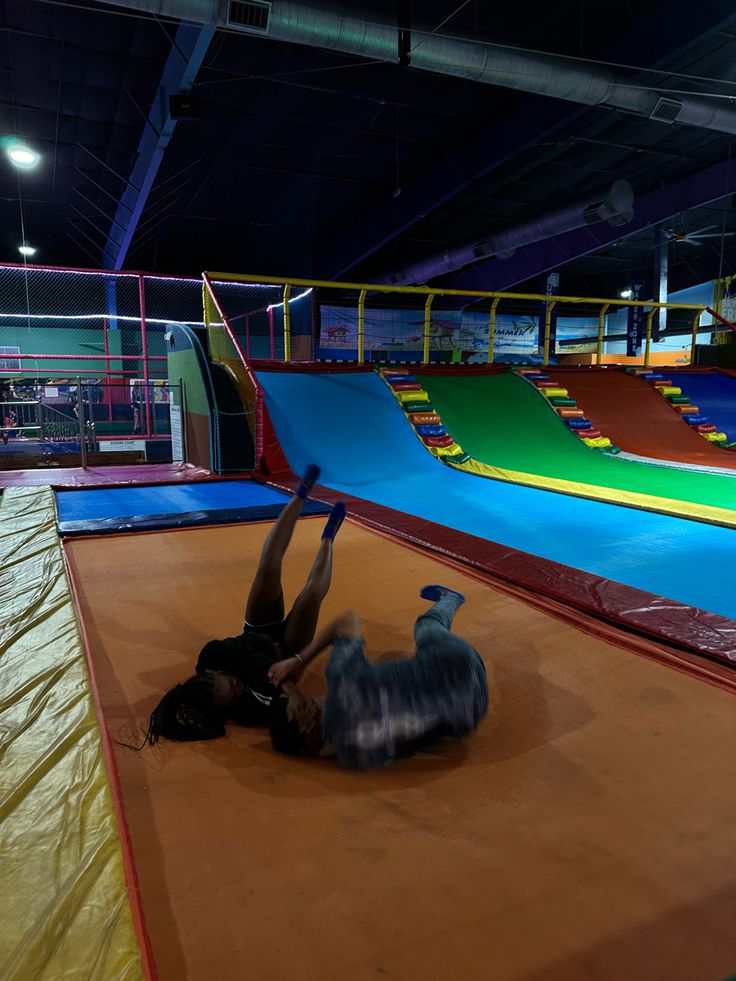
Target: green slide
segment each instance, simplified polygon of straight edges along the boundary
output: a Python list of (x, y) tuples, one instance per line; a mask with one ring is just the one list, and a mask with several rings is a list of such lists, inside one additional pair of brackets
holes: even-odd
[(528, 383), (514, 373), (479, 375), (434, 375), (413, 371), (414, 375), (421, 381), (444, 425), (465, 451), (480, 462), (520, 472), (586, 483), (597, 486), (736, 510), (736, 477), (678, 470), (620, 459), (589, 448), (563, 424), (543, 397)]

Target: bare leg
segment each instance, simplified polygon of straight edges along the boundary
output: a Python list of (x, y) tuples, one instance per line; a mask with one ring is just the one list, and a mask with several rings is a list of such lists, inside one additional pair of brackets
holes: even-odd
[(314, 638), (321, 605), (330, 587), (332, 572), (333, 542), (332, 538), (323, 538), (313, 565), (305, 585), (295, 601), (287, 621), (285, 637), (285, 646), (289, 653), (299, 652)]
[(281, 582), (282, 559), (291, 540), (303, 501), (295, 495), (284, 509), (265, 540), (260, 556), (258, 568), (247, 600), (245, 616), (246, 621), (254, 626), (278, 622), (284, 619), (284, 600)]

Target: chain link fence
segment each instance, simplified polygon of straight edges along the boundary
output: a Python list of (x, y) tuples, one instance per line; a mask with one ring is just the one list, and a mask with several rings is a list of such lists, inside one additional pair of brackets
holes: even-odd
[(77, 402), (79, 390), (84, 392), (84, 411), (98, 443), (108, 440), (165, 440), (169, 435), (171, 393), (168, 378), (165, 335), (168, 325), (179, 322), (203, 331), (202, 286), (200, 279), (0, 264), (0, 418), (2, 434), (0, 449), (7, 454), (17, 441), (36, 439), (73, 442), (75, 421), (68, 416)]

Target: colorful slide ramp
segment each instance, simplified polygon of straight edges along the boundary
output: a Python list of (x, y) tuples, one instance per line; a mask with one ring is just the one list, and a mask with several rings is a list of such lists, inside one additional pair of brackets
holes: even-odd
[(728, 475), (684, 471), (621, 459), (592, 450), (567, 429), (540, 393), (521, 377), (513, 373), (496, 373), (475, 375), (422, 373), (416, 372), (444, 423), (464, 450), (478, 461), (522, 473), (531, 473), (605, 488), (728, 509), (736, 509), (736, 478)]
[(292, 470), (300, 473), (309, 462), (318, 461), (322, 468), (321, 483), (337, 492), (358, 497), (476, 536), (727, 617), (736, 618), (736, 599), (729, 570), (736, 545), (736, 530), (489, 479), (459, 472), (434, 460), (415, 436), (393, 394), (375, 373), (305, 373), (258, 370), (258, 376), (275, 429)]
[[(586, 368), (570, 369), (550, 368), (547, 372), (556, 383), (570, 391), (591, 421), (624, 451), (641, 456), (714, 468), (733, 469), (736, 456), (706, 442), (700, 435), (689, 428), (655, 389), (634, 375), (615, 369)], [(692, 393), (686, 392), (694, 403)]]

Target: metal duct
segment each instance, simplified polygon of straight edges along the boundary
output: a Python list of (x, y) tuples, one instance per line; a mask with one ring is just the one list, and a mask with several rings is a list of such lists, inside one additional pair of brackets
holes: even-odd
[(537, 217), (530, 221), (497, 233), (484, 240), (479, 240), (459, 246), (447, 252), (424, 259), (403, 270), (380, 277), (378, 281), (402, 285), (426, 283), (429, 279), (446, 274), (474, 262), (495, 255), (508, 257), (521, 247), (557, 234), (606, 220), (611, 225), (627, 224), (633, 216), (633, 189), (626, 180), (617, 180), (602, 199), (586, 201)]
[[(544, 54), (520, 52), (486, 42), (434, 36), (415, 31), (410, 58), (411, 65), (419, 69), (587, 105), (607, 105), (666, 123), (676, 122), (730, 134), (736, 134), (736, 111), (704, 96), (663, 97), (655, 90), (632, 83), (605, 67)], [(339, 12), (290, 2), (255, 0), (96, 0), (101, 3), (127, 7), (154, 14), (211, 25), (283, 41), (333, 50), (373, 59), (396, 62), (398, 54), (398, 27), (394, 23), (381, 23), (380, 14), (367, 13), (365, 18), (348, 17)]]

